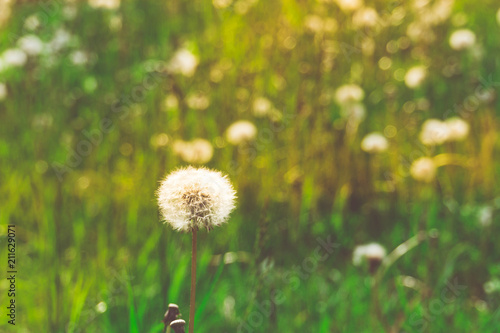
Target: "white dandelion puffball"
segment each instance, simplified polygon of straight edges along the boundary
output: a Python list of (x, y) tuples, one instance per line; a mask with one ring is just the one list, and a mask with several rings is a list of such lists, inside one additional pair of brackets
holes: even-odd
[(267, 98), (263, 97), (258, 97), (254, 100), (253, 105), (253, 114), (258, 117), (263, 117), (271, 113), (273, 106), (271, 102)]
[(374, 27), (380, 19), (378, 14), (376, 10), (372, 8), (367, 7), (359, 9), (355, 12), (352, 19), (353, 23), (354, 26), (359, 28), (362, 27)]
[(348, 84), (340, 87), (335, 91), (335, 99), (339, 105), (344, 105), (350, 103), (356, 102), (360, 102), (364, 97), (364, 93), (363, 89), (359, 86), (355, 84)]
[(119, 8), (120, 4), (120, 0), (89, 0), (89, 5), (94, 8), (114, 9), (115, 9)]
[(416, 180), (429, 183), (429, 182), (433, 181), (436, 175), (437, 167), (433, 159), (427, 157), (423, 157), (414, 161), (411, 166), (410, 171), (411, 176)]
[(226, 8), (231, 5), (232, 1), (233, 0), (212, 0), (214, 7), (221, 9)]
[(361, 0), (336, 0), (337, 5), (344, 11), (349, 12), (356, 10), (362, 7), (363, 5), (363, 1)]
[(27, 55), (34, 56), (39, 54), (43, 51), (44, 45), (44, 43), (37, 36), (33, 35), (26, 35), (18, 40), (18, 45), (20, 49), (24, 51)]
[(27, 56), (25, 52), (23, 50), (19, 49), (7, 49), (9, 50), (4, 51), (1, 57), (2, 57), (5, 63), (5, 65), (9, 66), (20, 67), (24, 65), (25, 64), (27, 60)]
[(361, 149), (366, 152), (371, 153), (379, 153), (387, 150), (388, 148), (388, 141), (382, 134), (377, 132), (374, 132), (369, 134), (364, 137), (361, 143)]
[(187, 77), (193, 76), (199, 63), (199, 60), (193, 53), (186, 49), (181, 49), (176, 51), (169, 63), (168, 68), (172, 73), (177, 74), (181, 74)]
[(236, 193), (232, 185), (226, 176), (217, 171), (201, 168), (188, 167), (174, 171), (167, 176), (161, 183), (157, 193), (158, 202), (161, 214), (165, 222), (171, 225), (175, 230), (184, 231), (191, 231), (195, 229), (205, 228), (209, 230), (226, 222), (230, 214), (235, 207)]
[(411, 68), (407, 71), (407, 72), (404, 78), (404, 82), (408, 87), (413, 89), (418, 87), (422, 84), (425, 79), (427, 75), (427, 70), (425, 66), (416, 66)]
[(420, 135), (420, 140), (423, 144), (432, 146), (433, 145), (438, 145), (443, 143), (448, 140), (449, 136), (449, 129), (448, 125), (444, 122), (437, 119), (430, 119), (423, 122), (422, 129)]
[(209, 141), (200, 138), (190, 141), (176, 140), (173, 145), (174, 153), (178, 156), (184, 161), (188, 163), (199, 164), (204, 164), (208, 162), (212, 159), (214, 150), (212, 145)]
[(238, 145), (242, 143), (252, 141), (255, 137), (257, 133), (257, 128), (252, 122), (244, 120), (240, 120), (230, 125), (226, 131), (226, 138), (229, 143), (233, 145)]
[(476, 37), (475, 33), (468, 29), (461, 29), (452, 33), (449, 40), (450, 45), (452, 49), (457, 50), (462, 50), (470, 48), (474, 45), (476, 41)]
[(81, 50), (77, 50), (73, 52), (69, 55), (71, 62), (76, 66), (82, 66), (88, 63), (89, 59), (87, 53)]
[(380, 260), (380, 261), (384, 259), (386, 255), (386, 251), (384, 247), (377, 243), (369, 243), (371, 244), (361, 245), (356, 247), (353, 253), (353, 264), (358, 267), (362, 263), (363, 259), (369, 259)]
[(0, 101), (4, 100), (7, 96), (7, 88), (5, 84), (6, 83), (0, 83)]
[(445, 123), (447, 125), (448, 129), (448, 136), (447, 140), (450, 141), (459, 141), (463, 140), (468, 136), (470, 127), (468, 123), (462, 119), (457, 117), (453, 117), (446, 120)]

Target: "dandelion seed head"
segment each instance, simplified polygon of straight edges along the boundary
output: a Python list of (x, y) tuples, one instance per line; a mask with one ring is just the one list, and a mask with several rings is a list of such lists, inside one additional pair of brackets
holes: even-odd
[(416, 180), (428, 183), (432, 182), (435, 178), (437, 170), (437, 167), (433, 159), (428, 157), (423, 157), (418, 159), (413, 162), (410, 168), (410, 173), (412, 177)]
[(360, 102), (364, 97), (364, 93), (363, 89), (359, 86), (355, 84), (349, 84), (339, 87), (335, 92), (335, 99), (339, 105), (344, 105), (349, 103)]
[(19, 67), (23, 66), (26, 62), (27, 60), (27, 56), (25, 52), (23, 50), (19, 49), (9, 49), (5, 51), (4, 51), (1, 57), (3, 58), (4, 62), (7, 67), (10, 66)]
[(448, 129), (448, 135), (447, 140), (450, 141), (458, 141), (463, 140), (468, 136), (470, 128), (468, 123), (462, 119), (457, 117), (453, 117), (446, 120), (445, 123), (447, 125)]
[(18, 45), (20, 49), (24, 51), (27, 55), (34, 56), (40, 54), (43, 50), (44, 47), (44, 43), (37, 36), (33, 35), (28, 35), (21, 37), (18, 41)]
[(165, 178), (161, 183), (157, 193), (158, 202), (162, 216), (165, 222), (171, 225), (175, 230), (184, 231), (191, 231), (195, 229), (205, 228), (210, 230), (226, 222), (230, 214), (235, 207), (236, 192), (234, 190), (232, 185), (226, 176), (217, 171), (201, 168), (188, 167), (174, 171)]
[(411, 68), (407, 71), (407, 72), (404, 78), (405, 83), (408, 87), (413, 89), (418, 87), (422, 84), (425, 79), (427, 75), (427, 70), (425, 66), (416, 66)]
[(271, 102), (267, 98), (263, 97), (258, 97), (254, 100), (253, 105), (253, 114), (258, 117), (263, 117), (271, 113), (273, 106)]
[(212, 159), (214, 150), (212, 144), (208, 141), (204, 139), (199, 138), (191, 141), (176, 140), (173, 144), (173, 149), (175, 154), (180, 157), (184, 161), (189, 163), (198, 164), (203, 164), (208, 162)]
[(382, 134), (377, 132), (373, 132), (365, 136), (361, 143), (361, 149), (366, 152), (371, 153), (379, 153), (387, 150), (388, 148), (388, 141)]
[(181, 74), (187, 77), (193, 76), (199, 63), (199, 59), (190, 51), (184, 48), (176, 51), (169, 63), (168, 67), (171, 72), (175, 74)]
[(476, 41), (476, 37), (475, 33), (468, 29), (460, 29), (454, 32), (453, 32), (451, 36), (450, 35), (449, 43), (452, 49), (457, 50), (461, 50), (468, 49), (475, 45)]
[(446, 123), (437, 119), (430, 119), (423, 122), (422, 129), (420, 135), (420, 140), (423, 144), (432, 146), (433, 145), (438, 145), (443, 143), (448, 140), (449, 136), (449, 128)]
[(244, 120), (240, 120), (230, 125), (226, 131), (226, 138), (229, 143), (233, 145), (238, 145), (242, 143), (250, 141), (254, 139), (257, 133), (257, 128), (252, 122)]
[(353, 264), (358, 267), (362, 263), (363, 259), (369, 259), (380, 260), (380, 261), (384, 259), (386, 255), (386, 251), (384, 247), (377, 243), (368, 243), (370, 244), (361, 245), (356, 247), (353, 253)]

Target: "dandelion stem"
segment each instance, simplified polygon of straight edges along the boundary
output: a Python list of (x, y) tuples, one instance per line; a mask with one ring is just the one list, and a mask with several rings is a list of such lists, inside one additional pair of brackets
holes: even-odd
[(197, 246), (197, 229), (193, 227), (192, 236), (192, 247), (191, 270), (191, 280), (190, 303), (189, 327), (189, 333), (194, 333), (194, 326), (195, 304), (195, 300), (196, 278), (196, 268)]

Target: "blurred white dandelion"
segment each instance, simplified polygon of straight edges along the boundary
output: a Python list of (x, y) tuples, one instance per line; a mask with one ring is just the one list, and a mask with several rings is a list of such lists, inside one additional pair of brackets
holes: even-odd
[(273, 106), (270, 100), (264, 97), (257, 97), (253, 102), (253, 106), (252, 111), (253, 109), (253, 114), (258, 117), (263, 117), (271, 113), (273, 109)]
[(169, 62), (167, 68), (168, 66), (169, 71), (175, 74), (181, 74), (185, 76), (189, 77), (193, 76), (199, 63), (199, 58), (190, 51), (184, 48), (177, 50), (174, 54), (172, 58)]
[(365, 94), (363, 90), (359, 85), (353, 84), (347, 84), (339, 87), (335, 92), (335, 98), (336, 102), (340, 105), (344, 105), (350, 103), (359, 102), (363, 99)]
[(208, 162), (212, 159), (214, 150), (212, 144), (208, 141), (204, 139), (199, 138), (191, 141), (176, 140), (173, 144), (173, 149), (174, 153), (178, 156), (184, 161), (189, 163), (198, 164), (203, 164)]
[(200, 92), (188, 95), (187, 99), (186, 100), (186, 104), (191, 108), (197, 110), (204, 110), (208, 108), (210, 104), (210, 101), (207, 95), (203, 93)]
[(421, 132), (420, 133), (420, 140), (423, 144), (432, 146), (433, 145), (438, 145), (443, 143), (448, 140), (449, 136), (449, 128), (446, 123), (438, 119), (428, 119), (423, 123)]
[(381, 245), (377, 243), (371, 243), (363, 245), (358, 246), (354, 249), (353, 256), (353, 264), (356, 266), (360, 266), (364, 259), (371, 260), (376, 260), (381, 261), (385, 258), (386, 254), (386, 249)]
[(158, 202), (163, 220), (170, 225), (176, 230), (183, 231), (191, 231), (195, 229), (205, 228), (210, 230), (226, 222), (235, 206), (236, 193), (228, 178), (220, 172), (203, 168), (197, 168), (189, 167), (174, 171), (167, 176), (161, 183), (157, 193)]
[(27, 55), (34, 56), (40, 54), (43, 50), (44, 47), (44, 43), (40, 40), (40, 38), (34, 35), (28, 35), (21, 37), (18, 41), (18, 45), (20, 49), (24, 51)]
[(368, 7), (363, 7), (355, 12), (352, 19), (353, 23), (354, 26), (359, 28), (362, 27), (372, 27), (376, 26), (380, 18), (376, 10), (372, 8)]
[(462, 50), (470, 48), (475, 45), (476, 41), (476, 37), (475, 33), (468, 29), (460, 29), (454, 32), (453, 32), (451, 36), (450, 35), (449, 43), (452, 49), (457, 50)]
[(366, 152), (371, 153), (378, 153), (383, 152), (387, 150), (389, 145), (388, 141), (385, 136), (378, 132), (374, 132), (369, 134), (364, 137), (361, 143), (361, 149)]
[(257, 133), (257, 128), (252, 122), (244, 120), (239, 120), (241, 121), (237, 121), (230, 125), (226, 131), (226, 138), (229, 143), (233, 145), (238, 145), (245, 142), (248, 142), (254, 139)]
[(412, 177), (416, 180), (429, 183), (434, 180), (436, 175), (437, 167), (433, 159), (428, 157), (423, 157), (418, 159), (413, 162), (410, 168), (410, 173)]
[(349, 12), (356, 10), (362, 7), (363, 5), (363, 1), (361, 0), (336, 0), (337, 5), (344, 11)]
[(88, 63), (89, 59), (89, 57), (85, 51), (80, 50), (76, 50), (70, 54), (70, 59), (72, 63), (73, 64), (77, 66), (82, 66)]
[(34, 14), (30, 16), (26, 18), (26, 19), (24, 22), (24, 26), (27, 30), (32, 31), (37, 29), (40, 25), (40, 21), (37, 15), (35, 14)]
[(214, 7), (221, 9), (226, 8), (231, 5), (232, 1), (233, 0), (212, 0)]
[(6, 66), (19, 67), (23, 66), (26, 63), (27, 59), (27, 55), (23, 50), (15, 48), (16, 49), (9, 49), (3, 52), (1, 56), (3, 59)]
[(96, 8), (112, 9), (116, 9), (120, 7), (120, 0), (89, 0), (88, 2), (91, 7)]
[(462, 119), (457, 117), (453, 117), (446, 120), (445, 123), (447, 125), (448, 129), (448, 134), (447, 141), (459, 141), (463, 140), (467, 137), (469, 133), (470, 127), (468, 123)]
[(408, 87), (413, 89), (419, 87), (424, 81), (427, 75), (427, 70), (425, 66), (417, 66), (410, 68), (405, 75), (404, 79), (405, 83)]

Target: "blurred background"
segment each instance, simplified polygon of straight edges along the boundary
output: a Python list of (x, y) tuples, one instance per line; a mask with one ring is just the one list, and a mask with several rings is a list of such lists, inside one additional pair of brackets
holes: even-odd
[[(169, 303), (178, 303), (186, 321), (189, 307), (190, 237), (162, 225), (154, 195), (160, 180), (169, 172), (185, 165), (207, 166), (226, 173), (238, 191), (238, 207), (227, 224), (211, 232), (200, 232), (199, 243), (196, 332), (496, 332), (500, 326), (499, 170), (500, 6), (497, 1), (433, 0), (386, 1), (376, 0), (327, 0), (273, 1), (243, 0), (182, 1), (58, 0), (35, 1), (0, 0), (0, 128), (1, 257), (6, 257), (6, 224), (17, 224), (18, 259), (17, 332), (161, 332), (163, 315)], [(6, 307), (8, 280), (1, 279), (2, 308)], [(5, 318), (0, 323), (1, 331), (14, 331)]]

